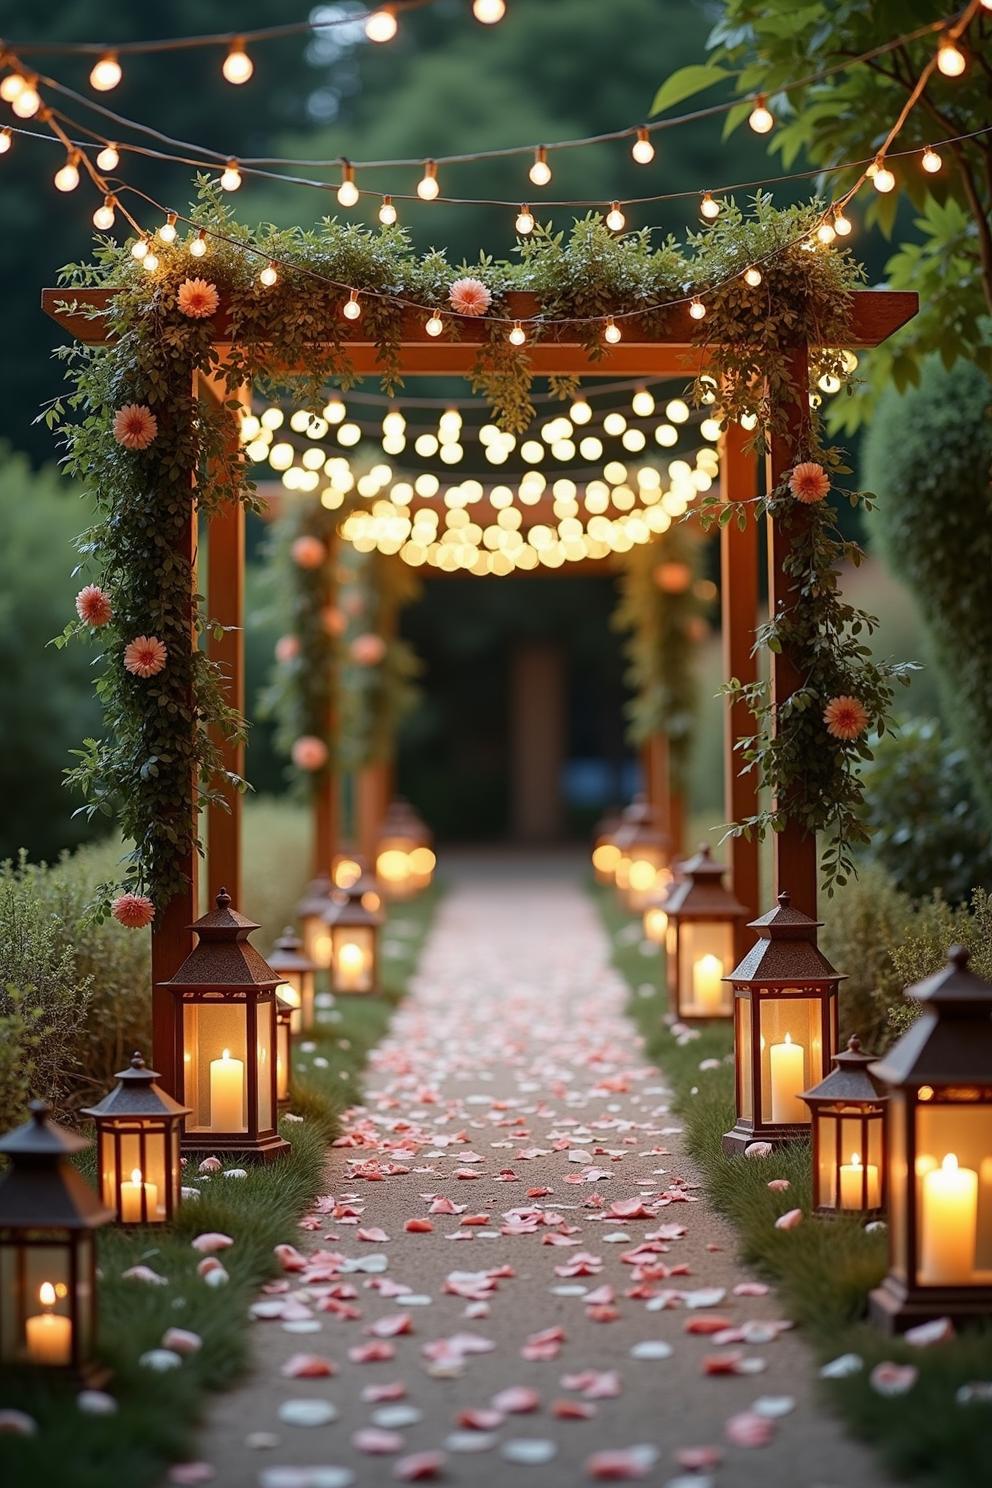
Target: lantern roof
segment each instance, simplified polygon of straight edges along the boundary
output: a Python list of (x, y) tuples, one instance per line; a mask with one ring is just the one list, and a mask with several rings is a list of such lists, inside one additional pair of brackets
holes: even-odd
[(268, 958), (268, 963), (274, 972), (314, 972), (317, 968), (314, 962), (302, 952), (302, 942), (295, 932), (292, 926), (286, 926), (280, 937), (275, 941), (273, 949)]
[(908, 989), (906, 995), (925, 1004), (921, 1015), (873, 1068), (875, 1075), (893, 1087), (921, 1083), (954, 1083), (963, 1081), (986, 1085), (992, 1081), (992, 984), (968, 970), (970, 952), (962, 946), (952, 946), (943, 969)]
[(199, 938), (198, 943), (164, 986), (195, 986), (228, 990), (239, 987), (274, 988), (280, 979), (247, 938), (258, 925), (232, 908), (232, 900), (223, 887), (216, 897), (216, 908), (193, 923), (191, 927)]
[(309, 882), (297, 907), (297, 915), (301, 918), (324, 915), (333, 887), (331, 878), (329, 873), (321, 873)]
[(708, 844), (702, 844), (694, 856), (680, 863), (681, 876), (669, 889), (664, 900), (664, 907), (668, 914), (687, 919), (743, 918), (747, 912), (724, 883), (725, 866), (714, 859)]
[(823, 1079), (800, 1097), (809, 1104), (819, 1103), (878, 1102), (887, 1098), (888, 1093), (882, 1081), (873, 1074), (871, 1068), (877, 1056), (862, 1051), (859, 1038), (853, 1034), (848, 1041), (847, 1048), (833, 1056), (833, 1067)]
[(148, 1068), (140, 1052), (135, 1051), (127, 1068), (114, 1076), (118, 1083), (96, 1106), (84, 1109), (82, 1114), (95, 1118), (125, 1118), (136, 1117), (159, 1118), (178, 1118), (190, 1114), (191, 1109), (176, 1101), (156, 1083), (160, 1076), (157, 1072)]
[(643, 794), (638, 794), (622, 812), (619, 825), (614, 838), (615, 844), (626, 852), (638, 845), (656, 847), (666, 853), (670, 850), (672, 840), (659, 828), (652, 806)]
[(788, 892), (783, 891), (778, 896), (775, 908), (751, 922), (748, 927), (756, 931), (759, 938), (725, 980), (733, 982), (754, 982), (782, 987), (816, 981), (837, 984), (844, 979), (819, 950), (816, 943), (816, 931), (821, 924), (793, 906)]
[(0, 1139), (0, 1152), (11, 1158), (10, 1168), (0, 1182), (0, 1229), (8, 1227), (54, 1228), (82, 1230), (98, 1227), (112, 1219), (113, 1215), (68, 1159), (72, 1155), (90, 1146), (89, 1141), (65, 1129), (50, 1119), (50, 1106), (41, 1100), (30, 1103), (30, 1119)]
[(367, 895), (374, 894), (378, 903), (379, 896), (376, 881), (369, 875), (364, 875), (348, 888), (340, 890), (332, 899), (324, 917), (326, 924), (332, 927), (336, 925), (353, 926), (366, 925), (376, 927), (383, 925), (383, 916), (379, 908), (369, 908), (365, 901)]

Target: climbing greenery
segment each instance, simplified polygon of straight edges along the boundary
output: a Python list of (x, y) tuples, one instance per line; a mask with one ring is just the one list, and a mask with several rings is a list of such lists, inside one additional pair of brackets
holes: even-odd
[[(256, 505), (244, 458), (224, 438), (235, 403), (220, 407), (196, 392), (197, 381), (221, 370), (215, 338), (224, 325), (224, 377), (319, 409), (329, 382), (347, 388), (358, 379), (341, 310), (350, 290), (360, 296), (362, 336), (374, 341), (386, 390), (399, 387), (402, 339), (430, 306), (445, 313), (452, 279), (465, 273), (484, 280), (492, 296), (473, 377), (505, 429), (518, 433), (532, 418), (530, 343), (570, 335), (604, 358), (601, 317), (616, 316), (626, 336), (664, 331), (672, 303), (702, 293), (710, 310), (698, 329), (710, 380), (696, 387), (701, 398), (724, 386), (724, 415), (754, 414), (759, 445), (771, 435), (768, 401), (751, 387), (754, 376), (780, 389), (790, 372), (790, 343), (805, 337), (821, 347), (809, 373), (839, 372), (851, 293), (862, 273), (846, 250), (813, 247), (810, 234), (823, 215), (820, 202), (778, 211), (761, 195), (746, 213), (729, 201), (715, 225), (691, 236), (685, 251), (671, 239), (655, 247), (648, 232), (616, 236), (594, 217), (577, 222), (568, 236), (539, 228), (520, 244), (518, 261), (449, 266), (441, 251), (417, 256), (403, 230), (323, 221), (314, 229), (247, 228), (234, 221), (216, 186), (202, 179), (190, 219), (209, 233), (206, 255), (191, 256), (192, 231), (155, 248), (159, 266), (150, 274), (123, 245), (99, 238), (91, 264), (69, 265), (61, 276), (71, 305), (74, 289), (111, 286), (106, 344), (60, 347), (71, 389), (44, 414), (65, 444), (65, 468), (96, 501), (98, 520), (80, 540), (82, 574), (105, 589), (114, 608), (110, 624), (91, 633), (100, 649), (96, 688), (106, 716), (102, 738), (86, 740), (68, 780), (84, 794), (84, 812), (113, 814), (130, 846), (123, 879), (162, 906), (181, 887), (190, 852), (199, 848), (189, 794), (192, 781), (201, 806), (226, 786), (217, 740), (237, 736), (245, 724), (224, 702), (222, 680), (200, 646), (210, 622), (196, 593), (191, 560), (192, 488), (202, 519), (230, 501)], [(762, 634), (762, 645), (795, 647), (804, 685), (780, 718), (777, 737), (755, 745), (754, 763), (778, 792), (780, 807), (744, 830), (781, 825), (787, 811), (808, 827), (831, 824), (848, 840), (856, 787), (855, 749), (832, 747), (818, 723), (824, 689), (856, 685), (877, 727), (884, 721), (889, 672), (869, 665), (858, 640), (866, 625), (836, 595), (836, 563), (850, 555), (820, 511), (801, 537), (795, 557), (796, 602)], [(345, 662), (343, 694), (360, 698), (350, 756), (376, 759), (409, 679), (409, 659), (391, 642), (383, 665)], [(115, 413), (127, 404), (145, 405), (157, 419), (157, 436), (144, 450), (125, 449), (113, 436)], [(166, 665), (154, 676), (134, 676), (124, 667), (124, 648), (137, 636), (153, 636), (166, 645)], [(511, 346), (506, 319), (511, 290), (534, 295), (527, 346)], [(205, 280), (218, 297), (217, 314), (188, 314), (190, 280)], [(789, 498), (779, 491), (762, 507), (773, 521), (789, 517)], [(291, 705), (301, 720), (318, 706), (309, 686)], [(757, 261), (763, 275), (759, 290), (748, 290), (739, 276)], [(258, 274), (268, 259), (279, 264), (275, 285), (261, 287)], [(445, 314), (445, 337), (458, 338), (465, 322)], [(66, 645), (82, 627), (72, 624), (58, 640)], [(562, 378), (552, 384), (563, 397), (573, 384)], [(811, 436), (796, 458), (819, 450)]]

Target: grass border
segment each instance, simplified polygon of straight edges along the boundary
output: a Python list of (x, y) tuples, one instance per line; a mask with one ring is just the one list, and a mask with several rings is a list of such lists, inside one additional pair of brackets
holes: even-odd
[[(823, 1400), (843, 1418), (853, 1435), (872, 1444), (886, 1469), (930, 1488), (973, 1488), (987, 1479), (992, 1433), (992, 1401), (958, 1406), (955, 1393), (965, 1384), (992, 1380), (992, 1324), (971, 1329), (952, 1340), (923, 1350), (881, 1334), (865, 1321), (867, 1293), (880, 1280), (888, 1265), (885, 1233), (867, 1232), (855, 1219), (819, 1220), (811, 1217), (810, 1149), (806, 1143), (759, 1160), (725, 1156), (719, 1139), (735, 1124), (732, 1037), (729, 1025), (702, 1027), (697, 1037), (680, 1044), (667, 1021), (664, 962), (660, 954), (644, 955), (637, 921), (620, 908), (612, 891), (592, 886), (611, 944), (613, 963), (632, 989), (628, 1011), (645, 1040), (647, 1053), (669, 1078), (693, 1158), (699, 1163), (710, 1201), (737, 1226), (741, 1257), (775, 1282), (785, 1313), (800, 1326), (820, 1363), (850, 1352), (864, 1359), (864, 1370), (845, 1379), (818, 1382)], [(868, 1386), (868, 1371), (885, 1360), (914, 1364), (920, 1373), (912, 1389), (902, 1396), (884, 1397)], [(775, 1218), (795, 1206), (804, 1210), (804, 1222), (788, 1232), (775, 1229)], [(767, 1187), (772, 1178), (788, 1178), (790, 1189), (780, 1193)]]

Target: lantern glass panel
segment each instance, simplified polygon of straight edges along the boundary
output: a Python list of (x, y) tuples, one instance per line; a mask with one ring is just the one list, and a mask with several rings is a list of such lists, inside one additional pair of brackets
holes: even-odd
[(288, 972), (281, 973), (286, 979), (276, 987), (276, 996), (292, 1009), (291, 1018), (291, 1026), (293, 1034), (299, 1035), (303, 1029), (303, 998), (301, 985), (302, 972)]
[(992, 1102), (980, 1103), (976, 1090), (943, 1092), (935, 1100), (916, 1105), (918, 1284), (947, 1286), (992, 1285)]
[(188, 1131), (247, 1132), (248, 1121), (246, 1004), (242, 1002), (219, 1001), (208, 1003), (185, 1003), (184, 1010), (185, 1099), (193, 1110), (186, 1124)]
[(290, 1057), (289, 1052), (290, 1024), (282, 1019), (277, 1019), (276, 1034), (276, 1067), (277, 1101), (283, 1101), (289, 1098), (289, 1073)]
[(800, 1098), (802, 1093), (823, 1079), (822, 1005), (819, 998), (780, 994), (762, 997), (759, 1002), (761, 1105), (762, 1118), (765, 1122), (800, 1125), (810, 1123), (809, 1109)]
[(680, 922), (678, 929), (679, 959), (679, 1007), (684, 1017), (728, 1017), (732, 1012), (733, 991), (731, 985), (721, 979), (733, 969), (734, 961), (733, 926), (727, 923), (686, 920)]
[(67, 1366), (90, 1352), (93, 1339), (93, 1251), (90, 1237), (82, 1234), (75, 1245), (54, 1239), (42, 1239), (40, 1231), (37, 1238), (0, 1245), (0, 1286), (2, 1326), (0, 1333), (0, 1358), (4, 1363)]
[(322, 915), (304, 916), (301, 925), (304, 955), (323, 969), (330, 965), (331, 947), (331, 937)]
[(333, 931), (333, 984), (335, 992), (369, 992), (373, 989), (375, 970), (375, 932), (373, 927), (365, 925), (353, 926), (334, 926)]
[(735, 1047), (737, 1060), (739, 1091), (739, 1111), (742, 1118), (749, 1120), (754, 1119), (754, 1097), (752, 1071), (752, 1031), (753, 1015), (751, 999), (738, 996), (735, 1000), (736, 1012)]
[(631, 855), (627, 872), (628, 907), (633, 912), (641, 912), (650, 902), (655, 892), (658, 873), (667, 865), (663, 850), (649, 847), (637, 847)]
[[(102, 1184), (102, 1197), (105, 1204), (119, 1213), (122, 1222), (158, 1223), (167, 1219), (167, 1196), (170, 1191), (175, 1192), (178, 1170), (178, 1134), (162, 1125), (144, 1126), (114, 1122), (99, 1129), (98, 1161)], [(118, 1181), (122, 1185), (118, 1204)]]
[(256, 1015), (257, 1099), (258, 1104), (257, 1117), (258, 1128), (262, 1130), (274, 1127), (275, 1123), (273, 1107), (272, 1074), (272, 1062), (275, 1056), (273, 1032), (274, 1014), (274, 1003), (265, 1003), (258, 1006)]
[(859, 1110), (838, 1105), (821, 1107), (817, 1113), (818, 1164), (816, 1201), (818, 1205), (833, 1209), (856, 1210), (880, 1208), (882, 1202), (883, 1146), (882, 1113), (866, 1114)]

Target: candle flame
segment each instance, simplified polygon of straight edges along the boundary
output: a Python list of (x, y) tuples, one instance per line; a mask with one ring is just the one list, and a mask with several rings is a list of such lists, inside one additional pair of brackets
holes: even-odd
[(943, 1158), (942, 1167), (945, 1171), (955, 1171), (958, 1167), (958, 1161), (957, 1156), (953, 1153), (949, 1153)]
[(340, 948), (339, 958), (342, 969), (354, 970), (362, 968), (364, 958), (361, 948), (353, 943), (346, 943)]
[(787, 1031), (784, 1037), (784, 1042), (788, 1044), (792, 1044), (791, 1033)]
[(140, 1168), (134, 1168), (131, 1173), (131, 1183), (136, 1186), (140, 1186), (142, 1181), (142, 1174)]
[(851, 1166), (857, 1168), (861, 1166), (860, 1153), (854, 1152), (851, 1156)]
[(228, 1048), (224, 1048), (222, 1054), (222, 1059), (226, 1061), (230, 1059), (230, 1052)]
[(56, 1291), (54, 1286), (49, 1282), (45, 1282), (41, 1284), (39, 1291), (39, 1299), (42, 1305), (46, 1307), (53, 1307), (56, 1301)]

